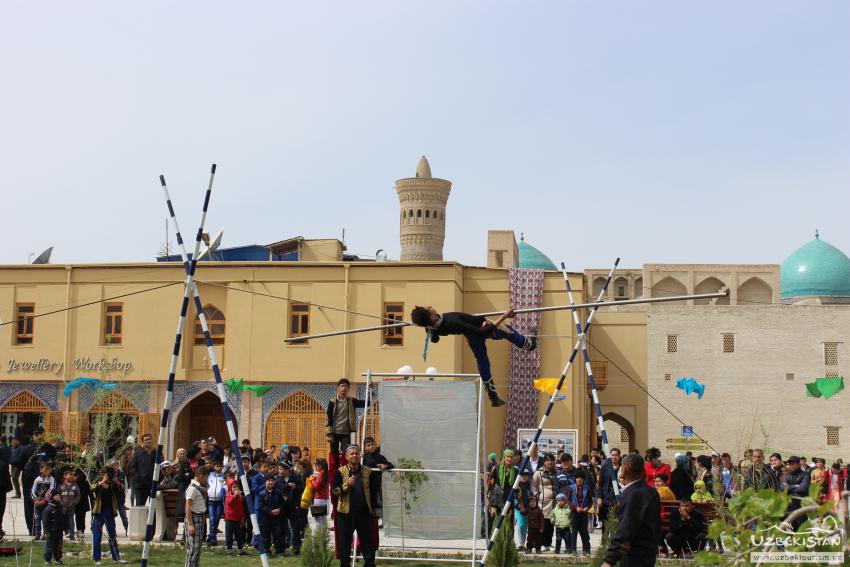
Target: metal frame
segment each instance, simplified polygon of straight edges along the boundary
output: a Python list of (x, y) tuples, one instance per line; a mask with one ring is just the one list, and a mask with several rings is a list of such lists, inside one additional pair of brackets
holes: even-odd
[[(716, 293), (648, 298), (608, 302), (603, 302), (601, 294), (596, 302), (580, 304), (564, 305), (519, 309), (513, 310), (516, 314), (554, 311), (584, 308), (613, 307), (628, 305), (660, 303), (686, 300), (728, 297), (728, 290), (722, 290)], [(416, 326), (410, 322), (397, 323), (352, 329), (340, 331), (334, 331), (284, 339), (285, 343), (298, 343), (312, 339), (352, 334), (399, 327)], [(491, 316), (502, 315), (501, 311), (474, 314), (478, 316)]]
[[(476, 470), (430, 469), (391, 469), (383, 472), (387, 473), (410, 472), (469, 474), (475, 475), (473, 495), (474, 499), (473, 510), (473, 531), (471, 557), (467, 559), (441, 558), (442, 559), (428, 558), (424, 560), (429, 562), (468, 563), (474, 566), (478, 563), (477, 559), (481, 512), (481, 479), (483, 458), (487, 458), (483, 453), (483, 440), (486, 436), (486, 432), (483, 402), (483, 388), (479, 374), (459, 374), (443, 373), (431, 374), (419, 372), (399, 373), (384, 373), (368, 370), (360, 375), (366, 378), (366, 402), (363, 415), (363, 431), (358, 436), (362, 443), (365, 438), (365, 425), (370, 407), (369, 398), (374, 378), (383, 379), (404, 378), (414, 381), (418, 378), (426, 378), (430, 381), (436, 379), (470, 381), (475, 380), (477, 385), (477, 407)], [(377, 548), (375, 560), (410, 561), (423, 562), (423, 557), (407, 557), (404, 542), (404, 537), (402, 533), (402, 557), (379, 556)], [(357, 562), (356, 544), (352, 555), (353, 565)]]

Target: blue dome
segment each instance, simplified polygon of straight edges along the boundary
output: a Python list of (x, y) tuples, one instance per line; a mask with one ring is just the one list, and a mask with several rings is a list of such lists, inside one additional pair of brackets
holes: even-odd
[(543, 253), (533, 246), (522, 240), (518, 243), (519, 263), (520, 268), (540, 269), (544, 270), (557, 271), (558, 269), (552, 261)]
[(781, 294), (782, 298), (805, 296), (831, 296), (850, 297), (850, 259), (842, 251), (820, 239), (816, 232), (816, 238), (792, 253), (781, 265)]

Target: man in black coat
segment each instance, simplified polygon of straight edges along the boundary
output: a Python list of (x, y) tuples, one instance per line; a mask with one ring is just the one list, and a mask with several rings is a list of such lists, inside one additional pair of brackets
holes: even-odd
[(610, 540), (603, 567), (610, 567), (619, 562), (622, 567), (651, 567), (655, 565), (660, 527), (660, 499), (657, 491), (644, 482), (644, 460), (639, 454), (630, 454), (623, 457), (622, 474), (624, 487), (620, 494), (617, 513), (618, 523), (615, 531)]
[(705, 520), (701, 512), (694, 509), (694, 503), (690, 500), (681, 500), (679, 509), (671, 511), (670, 524), (670, 531), (664, 534), (664, 541), (670, 548), (675, 556), (683, 558), (686, 549), (694, 553), (703, 549), (707, 539), (707, 529)]
[(142, 446), (137, 448), (132, 457), (132, 469), (134, 472), (132, 480), (133, 496), (133, 504), (137, 506), (144, 506), (150, 494), (155, 463), (156, 453), (152, 446), (152, 437), (149, 433), (145, 433), (141, 438)]
[(6, 494), (13, 489), (10, 472), (11, 451), (0, 451), (0, 539), (6, 534), (3, 530), (2, 522), (6, 507)]

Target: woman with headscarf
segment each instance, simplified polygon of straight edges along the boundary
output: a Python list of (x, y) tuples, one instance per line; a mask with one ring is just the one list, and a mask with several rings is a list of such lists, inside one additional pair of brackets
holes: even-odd
[(695, 486), (697, 481), (703, 481), (707, 492), (713, 495), (714, 493), (714, 488), (712, 470), (712, 463), (711, 458), (705, 455), (700, 455), (697, 459), (698, 470), (695, 482)]
[(513, 465), (514, 455), (514, 451), (510, 449), (504, 449), (501, 463), (492, 469), (492, 488), (490, 500), (490, 505), (491, 509), (495, 508), (498, 514), (504, 503), (504, 500), (514, 483), (518, 473), (517, 467)]
[(678, 500), (689, 500), (694, 491), (694, 482), (687, 470), (688, 465), (690, 460), (688, 456), (679, 454), (675, 457), (676, 467), (671, 473), (669, 486)]

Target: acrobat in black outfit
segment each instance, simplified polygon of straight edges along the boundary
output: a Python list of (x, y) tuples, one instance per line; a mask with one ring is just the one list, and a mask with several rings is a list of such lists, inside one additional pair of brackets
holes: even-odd
[(431, 342), (437, 343), (441, 336), (456, 335), (465, 336), (475, 357), (481, 379), (493, 407), (498, 407), (506, 404), (497, 393), (492, 377), (486, 345), (486, 339), (500, 340), (506, 339), (519, 348), (531, 351), (537, 348), (536, 338), (524, 336), (507, 324), (508, 331), (501, 330), (500, 326), (506, 319), (513, 318), (515, 311), (509, 310), (504, 313), (494, 322), (481, 316), (460, 312), (439, 313), (431, 306), (416, 306), (411, 313), (411, 320), (415, 325), (424, 327), (428, 330)]

